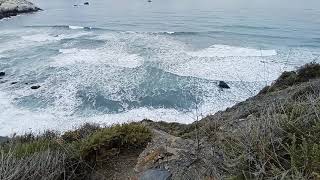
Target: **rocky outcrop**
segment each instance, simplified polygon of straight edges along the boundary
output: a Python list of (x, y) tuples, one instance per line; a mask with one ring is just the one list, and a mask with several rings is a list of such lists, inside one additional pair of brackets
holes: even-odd
[(162, 131), (153, 129), (154, 135), (152, 142), (150, 142), (146, 149), (141, 153), (138, 159), (135, 169), (140, 179), (144, 179), (144, 177), (153, 177), (148, 179), (155, 179), (153, 175), (162, 173), (165, 178), (161, 179), (208, 179), (213, 178), (212, 175), (217, 175), (214, 166), (212, 166), (213, 163), (217, 165), (218, 163), (214, 162), (214, 156), (212, 153), (212, 147), (208, 143), (204, 143), (203, 141), (199, 142), (189, 139), (183, 139), (183, 138), (174, 136)]
[(0, 19), (7, 17), (15, 16), (22, 13), (26, 13), (35, 12), (41, 10), (41, 9), (36, 6), (32, 3), (25, 0), (0, 0)]

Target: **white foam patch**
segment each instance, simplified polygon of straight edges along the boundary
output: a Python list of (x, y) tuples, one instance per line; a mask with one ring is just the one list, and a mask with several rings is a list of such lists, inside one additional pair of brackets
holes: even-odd
[(190, 59), (182, 63), (176, 63), (166, 67), (167, 71), (174, 73), (181, 76), (191, 76), (206, 79), (215, 80), (234, 81), (255, 82), (259, 81), (268, 82), (275, 80), (284, 70), (291, 70), (295, 68), (293, 66), (289, 66), (285, 64), (268, 61), (258, 58), (253, 58), (247, 57), (243, 58), (233, 57), (228, 58), (216, 60), (204, 58), (194, 59)]
[(84, 27), (80, 26), (70, 26), (72, 25), (68, 26), (70, 29), (84, 29)]
[[(49, 129), (63, 132), (72, 129), (85, 123), (97, 123), (105, 125), (111, 125), (117, 123), (124, 123), (134, 121), (140, 121), (146, 118), (156, 121), (176, 122), (188, 124), (194, 122), (197, 118), (200, 119), (205, 117), (206, 115), (215, 113), (217, 111), (222, 110), (232, 105), (236, 102), (242, 101), (248, 96), (246, 88), (253, 88), (251, 87), (244, 87), (239, 85), (232, 86), (234, 92), (230, 90), (222, 91), (215, 91), (207, 95), (214, 97), (213, 99), (208, 99), (201, 105), (197, 111), (186, 112), (182, 112), (175, 109), (170, 109), (158, 108), (156, 109), (143, 107), (116, 114), (97, 114), (87, 117), (79, 116), (73, 113), (66, 113), (74, 110), (72, 105), (73, 101), (68, 87), (66, 87), (66, 91), (62, 94), (69, 97), (62, 97), (62, 99), (67, 100), (65, 98), (70, 99), (63, 103), (67, 103), (69, 108), (63, 108), (53, 109), (49, 108), (42, 111), (32, 111), (17, 107), (11, 103), (13, 101), (14, 97), (9, 94), (0, 91), (0, 106), (2, 107), (0, 110), (0, 136), (12, 135), (13, 133), (22, 134), (26, 132), (42, 132)], [(55, 107), (60, 107), (58, 103)], [(220, 97), (227, 97), (224, 99)], [(245, 93), (241, 91), (246, 91)]]
[(243, 57), (262, 56), (273, 56), (277, 55), (277, 54), (276, 50), (261, 50), (249, 48), (239, 47), (230, 46), (226, 45), (214, 45), (210, 47), (199, 51), (191, 52), (187, 52), (188, 55), (196, 57)]
[(12, 135), (14, 133), (22, 134), (26, 132), (28, 132), (32, 130), (42, 130), (51, 128), (56, 126), (57, 123), (59, 123), (56, 118), (52, 115), (46, 113), (38, 112), (33, 112), (25, 109), (21, 109), (12, 104), (11, 105), (12, 98), (10, 98), (10, 95), (3, 92), (0, 92), (0, 128), (0, 136)]
[(196, 52), (187, 51), (188, 48), (178, 44), (168, 43), (170, 45), (179, 46), (179, 48), (174, 47), (169, 50), (163, 51), (159, 54), (155, 54), (159, 60), (162, 69), (180, 76), (190, 76), (204, 79), (215, 80), (233, 81), (256, 82), (269, 82), (275, 80), (283, 71), (294, 69), (294, 65), (288, 65), (286, 62), (282, 63), (277, 59), (285, 57), (278, 56), (275, 50), (266, 50), (262, 51), (251, 48), (245, 48), (222, 45), (215, 45)]
[(73, 48), (71, 49), (60, 49), (59, 52), (63, 53), (53, 58), (54, 60), (55, 61), (50, 64), (53, 66), (66, 66), (75, 64), (79, 63), (96, 64), (107, 64), (109, 65), (122, 67), (133, 68), (141, 66), (144, 58), (136, 54), (130, 54), (120, 49), (118, 50), (111, 50), (107, 48), (87, 49), (81, 49)]

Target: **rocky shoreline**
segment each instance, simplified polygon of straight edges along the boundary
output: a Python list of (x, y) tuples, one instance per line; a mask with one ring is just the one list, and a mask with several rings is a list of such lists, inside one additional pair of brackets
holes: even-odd
[(35, 12), (41, 10), (40, 8), (36, 6), (32, 3), (25, 0), (0, 0), (0, 19), (15, 16), (19, 14)]

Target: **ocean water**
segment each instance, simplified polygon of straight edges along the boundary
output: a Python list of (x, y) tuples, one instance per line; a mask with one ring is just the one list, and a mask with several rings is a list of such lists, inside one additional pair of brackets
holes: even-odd
[[(80, 125), (85, 122), (92, 122), (108, 124), (141, 120), (145, 118), (173, 122), (192, 123), (198, 117), (200, 118), (231, 106), (256, 94), (266, 85), (271, 84), (284, 70), (292, 70), (306, 63), (314, 61), (319, 62), (320, 51), (320, 1), (316, 0), (303, 1), (299, 0), (237, 0), (153, 0), (152, 4), (144, 0), (91, 0), (89, 6), (80, 5), (85, 1), (75, 0), (32, 0), (45, 11), (0, 20), (0, 71), (5, 71), (7, 75), (0, 80), (0, 135), (9, 135), (15, 132), (20, 133), (31, 131), (40, 132), (47, 128), (63, 131)], [(228, 83), (232, 89), (220, 90), (216, 84), (222, 80)], [(32, 90), (31, 85), (40, 85), (40, 89)]]

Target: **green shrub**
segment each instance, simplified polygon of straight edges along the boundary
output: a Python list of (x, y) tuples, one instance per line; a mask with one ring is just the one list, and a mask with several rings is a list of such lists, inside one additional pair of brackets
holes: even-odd
[(65, 132), (62, 136), (62, 139), (67, 142), (79, 141), (80, 140), (87, 137), (88, 136), (100, 129), (101, 129), (99, 125), (97, 124), (85, 123), (85, 124), (75, 130)]
[(78, 144), (80, 151), (80, 156), (86, 159), (91, 158), (94, 156), (110, 156), (114, 155), (124, 149), (144, 148), (151, 139), (152, 135), (150, 130), (144, 126), (138, 123), (129, 123), (131, 124), (114, 125), (110, 127), (104, 128), (97, 131), (91, 135), (86, 138)]

